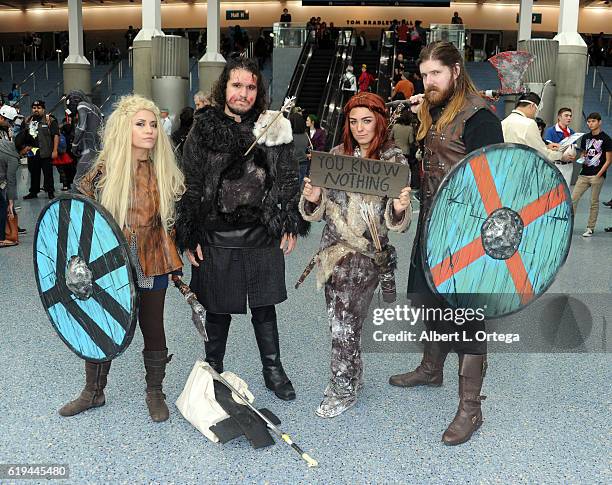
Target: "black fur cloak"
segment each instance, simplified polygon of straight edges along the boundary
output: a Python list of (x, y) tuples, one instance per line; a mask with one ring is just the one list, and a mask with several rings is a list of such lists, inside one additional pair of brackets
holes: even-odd
[(177, 205), (176, 242), (180, 250), (193, 249), (204, 240), (203, 231), (229, 230), (259, 223), (265, 226), (272, 237), (279, 239), (286, 233), (302, 236), (308, 234), (309, 224), (303, 220), (298, 210), (299, 194), (299, 166), (295, 158), (290, 123), (283, 115), (277, 119), (249, 156), (257, 166), (264, 168), (266, 174), (265, 185), (265, 195), (260, 207), (240, 206), (231, 214), (220, 211), (219, 190), (225, 180), (237, 179), (242, 176), (247, 160), (243, 155), (255, 140), (255, 133), (259, 134), (275, 117), (277, 112), (267, 111), (259, 116), (253, 112), (243, 116), (240, 124), (217, 107), (207, 107), (198, 111), (184, 146), (181, 167), (185, 176), (186, 191)]

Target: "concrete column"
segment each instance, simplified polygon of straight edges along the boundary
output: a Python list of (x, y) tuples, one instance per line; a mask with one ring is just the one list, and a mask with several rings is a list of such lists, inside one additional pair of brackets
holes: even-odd
[(133, 90), (135, 94), (139, 94), (148, 98), (152, 98), (151, 81), (151, 38), (154, 36), (163, 36), (164, 34), (161, 28), (161, 0), (142, 0), (142, 28), (134, 40), (133, 45)]
[(519, 21), (518, 41), (527, 40), (531, 39), (532, 27), (532, 22), (533, 0), (520, 0)]
[(210, 93), (214, 84), (219, 77), (224, 68), (226, 63), (225, 59), (220, 53), (220, 0), (207, 0), (207, 45), (206, 52), (203, 57), (199, 60), (198, 66), (199, 74), (199, 89), (206, 94)]
[(587, 65), (587, 46), (578, 32), (579, 0), (561, 0), (558, 33), (554, 38), (559, 42), (559, 52), (556, 70), (556, 87), (555, 112), (561, 107), (570, 107), (573, 112), (572, 128), (578, 131), (582, 126), (582, 114), (584, 95), (584, 89)]
[(89, 61), (84, 57), (83, 36), (82, 11), (82, 0), (68, 0), (68, 10), (69, 22), (68, 26), (69, 36), (69, 54), (63, 64), (64, 93), (68, 93), (73, 90), (81, 90), (87, 94), (91, 94), (92, 89), (91, 76), (91, 67)]

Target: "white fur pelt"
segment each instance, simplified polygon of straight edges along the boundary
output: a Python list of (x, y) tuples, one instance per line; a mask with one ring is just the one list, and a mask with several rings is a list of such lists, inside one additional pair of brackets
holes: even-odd
[(272, 126), (268, 130), (265, 134), (258, 142), (260, 144), (264, 144), (269, 147), (290, 143), (293, 141), (291, 124), (288, 119), (281, 115), (273, 123), (274, 118), (279, 114), (279, 111), (274, 111), (268, 110), (260, 115), (254, 126), (253, 133), (256, 138), (273, 122)]

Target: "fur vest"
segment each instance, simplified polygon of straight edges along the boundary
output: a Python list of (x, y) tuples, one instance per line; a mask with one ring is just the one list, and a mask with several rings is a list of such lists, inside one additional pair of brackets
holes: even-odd
[[(317, 267), (317, 285), (320, 289), (333, 273), (334, 268), (345, 255), (355, 252), (371, 256), (376, 250), (368, 227), (361, 215), (361, 203), (371, 204), (375, 213), (378, 217), (377, 226), (380, 241), (383, 247), (388, 243), (388, 231), (405, 232), (410, 224), (412, 212), (410, 205), (405, 212), (401, 220), (396, 220), (393, 215), (393, 199), (386, 197), (322, 188), (321, 200), (318, 206), (308, 202), (302, 194), (300, 202), (300, 211), (305, 220), (313, 222), (323, 220), (327, 223), (323, 230), (319, 252), (316, 257)], [(380, 159), (406, 165), (408, 163), (401, 150), (392, 143), (388, 142), (383, 148)], [(331, 149), (331, 153), (343, 154), (343, 145)], [(405, 185), (409, 185), (408, 179)]]
[[(307, 235), (309, 225), (301, 217), (298, 210), (299, 194), (299, 168), (293, 152), (292, 131), (288, 120), (281, 115), (246, 158), (244, 155), (256, 138), (272, 121), (279, 112), (267, 111), (259, 116), (252, 112), (242, 117), (242, 122), (238, 123), (218, 108), (206, 107), (199, 111), (184, 145), (181, 167), (185, 176), (186, 191), (177, 206), (177, 219), (176, 223), (177, 243), (181, 250), (194, 249), (203, 239), (203, 232), (209, 231), (238, 229), (259, 224), (264, 225), (272, 237), (280, 239), (283, 234)], [(260, 173), (265, 173), (260, 186), (250, 188), (246, 183), (229, 212), (227, 208), (227, 187), (241, 182), (246, 171), (254, 168)], [(225, 190), (226, 201), (222, 201), (220, 195)], [(241, 205), (242, 198), (250, 202)], [(257, 192), (248, 193), (249, 189)]]

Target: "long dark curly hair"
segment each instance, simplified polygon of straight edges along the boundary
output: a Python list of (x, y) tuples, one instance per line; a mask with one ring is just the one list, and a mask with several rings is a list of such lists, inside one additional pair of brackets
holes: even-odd
[(251, 73), (256, 77), (257, 91), (257, 96), (252, 110), (258, 115), (264, 112), (268, 108), (267, 90), (256, 60), (243, 57), (237, 57), (228, 60), (221, 75), (214, 85), (212, 91), (212, 99), (214, 104), (219, 108), (224, 109), (226, 102), (226, 90), (227, 84), (230, 78), (230, 73), (236, 69), (242, 69)]

